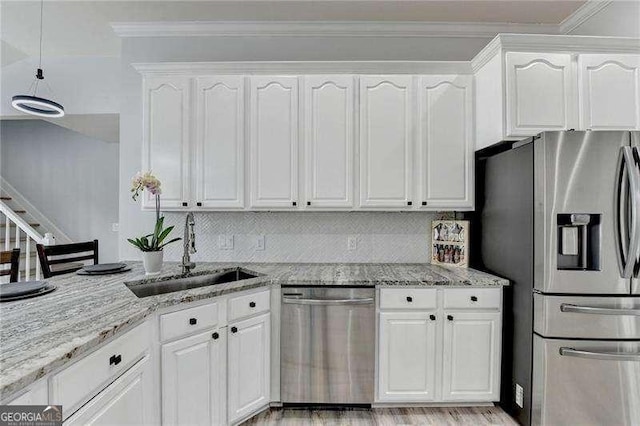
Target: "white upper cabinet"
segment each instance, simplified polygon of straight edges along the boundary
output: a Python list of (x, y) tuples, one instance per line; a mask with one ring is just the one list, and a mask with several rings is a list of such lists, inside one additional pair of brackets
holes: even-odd
[(592, 54), (584, 54), (579, 56), (578, 65), (580, 92), (580, 127), (584, 129), (599, 130), (640, 130), (640, 55)]
[[(154, 77), (145, 79), (143, 91), (143, 121), (144, 125), (143, 138), (143, 170), (151, 170), (162, 183), (162, 195), (161, 199), (162, 207), (172, 209), (189, 207), (190, 192), (189, 158), (190, 132), (190, 79), (186, 77)], [(145, 191), (142, 203), (144, 208), (155, 208), (155, 199)]]
[(360, 81), (360, 201), (361, 207), (394, 208), (405, 208), (412, 204), (413, 159), (412, 104), (413, 85), (411, 76), (396, 75), (392, 76), (361, 76)]
[(260, 208), (291, 208), (297, 206), (298, 185), (298, 78), (290, 76), (251, 76), (250, 81), (250, 150), (251, 174), (250, 193), (251, 207)]
[(547, 130), (565, 130), (578, 127), (573, 74), (570, 54), (507, 52), (506, 57), (506, 132), (508, 137), (521, 136), (529, 136)]
[(435, 399), (436, 379), (436, 371), (437, 325), (435, 312), (381, 312), (380, 317), (379, 361), (378, 378), (379, 400), (388, 402), (397, 401), (430, 401)]
[(419, 78), (418, 111), (419, 193), (419, 205), (423, 208), (447, 208), (466, 209), (473, 208), (473, 186), (472, 167), (474, 142), (473, 125), (473, 96), (472, 75), (432, 75)]
[(304, 112), (305, 122), (305, 191), (306, 205), (310, 208), (348, 208), (353, 206), (353, 167), (354, 129), (354, 77), (350, 75), (339, 75), (335, 76), (305, 76), (304, 96), (305, 100)]
[(240, 208), (244, 206), (244, 76), (216, 76), (214, 77), (201, 77), (196, 79), (197, 110), (196, 115), (197, 137), (195, 157), (195, 194), (196, 207), (211, 208)]
[(442, 400), (447, 401), (497, 401), (499, 397), (500, 384), (501, 340), (501, 313), (463, 312), (447, 312), (444, 328), (443, 375), (443, 391)]

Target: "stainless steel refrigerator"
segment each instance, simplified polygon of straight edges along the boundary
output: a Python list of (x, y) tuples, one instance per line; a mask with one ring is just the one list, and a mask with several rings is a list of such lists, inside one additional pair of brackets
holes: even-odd
[(503, 383), (502, 404), (523, 424), (548, 425), (640, 425), (640, 285), (638, 281), (640, 240), (640, 132), (607, 131), (567, 132), (549, 132), (518, 142), (504, 142), (476, 153), (477, 211), (475, 221), (480, 257), (476, 259), (476, 266), (510, 279), (512, 283), (506, 296), (509, 307), (505, 312)]

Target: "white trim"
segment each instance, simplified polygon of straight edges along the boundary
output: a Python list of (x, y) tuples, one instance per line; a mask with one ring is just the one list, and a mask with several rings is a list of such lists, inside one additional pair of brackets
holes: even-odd
[(558, 32), (561, 34), (568, 34), (586, 22), (611, 4), (613, 0), (589, 0), (579, 8), (572, 14), (563, 20), (558, 26)]
[(162, 75), (189, 75), (193, 76), (217, 74), (290, 74), (294, 75), (318, 73), (373, 74), (471, 74), (472, 70), (468, 61), (327, 61), (254, 61), (248, 62), (239, 61), (235, 62), (173, 62), (151, 63), (132, 63), (132, 67), (145, 76)]
[[(13, 202), (22, 209), (27, 211), (29, 216), (36, 222), (40, 224), (47, 231), (53, 233), (58, 243), (71, 243), (73, 240), (54, 224), (25, 198), (11, 185), (0, 175), (0, 187), (5, 195), (12, 198), (12, 202)], [(38, 235), (37, 231), (33, 231)], [(31, 238), (35, 239), (37, 238), (33, 237)]]
[(469, 38), (492, 37), (500, 33), (535, 33), (554, 34), (558, 33), (558, 25), (552, 24), (449, 22), (378, 21), (212, 21), (160, 21), (158, 22), (114, 22), (110, 24), (116, 34), (121, 37), (158, 37), (177, 36), (181, 37), (204, 36), (259, 36), (282, 37), (464, 37)]
[(594, 53), (640, 54), (640, 40), (636, 38), (624, 37), (581, 36), (571, 35), (528, 34), (499, 34), (471, 60), (471, 68), (475, 73), (500, 51), (540, 52), (551, 53), (571, 53), (575, 54)]

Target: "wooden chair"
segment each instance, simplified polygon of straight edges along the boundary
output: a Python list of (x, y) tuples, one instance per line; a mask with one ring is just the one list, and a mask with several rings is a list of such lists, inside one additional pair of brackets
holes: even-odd
[[(83, 261), (93, 260), (93, 264), (98, 264), (98, 239), (94, 241), (59, 245), (45, 246), (41, 244), (37, 244), (37, 250), (44, 278), (49, 278), (53, 276), (74, 272), (85, 266)], [(70, 256), (75, 254), (80, 254), (77, 256)]]
[(0, 276), (10, 275), (9, 282), (17, 282), (19, 273), (19, 265), (20, 249), (16, 248), (11, 251), (6, 251), (0, 252), (0, 265), (10, 264), (12, 268), (0, 270)]

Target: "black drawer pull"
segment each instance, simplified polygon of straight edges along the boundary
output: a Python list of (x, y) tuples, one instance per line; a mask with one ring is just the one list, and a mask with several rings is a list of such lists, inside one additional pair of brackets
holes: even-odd
[(256, 303), (252, 301), (252, 302), (249, 303), (249, 305), (251, 308), (255, 308), (256, 307)]
[(455, 318), (451, 315), (447, 315), (447, 319), (450, 321), (453, 321), (454, 319)]
[(297, 206), (297, 202), (293, 201), (295, 202), (292, 202), (292, 206)]
[(430, 320), (434, 321), (436, 320), (436, 316), (432, 314), (429, 316)]
[(237, 327), (233, 326), (235, 327), (231, 327), (231, 331), (232, 333), (236, 333), (238, 331)]
[(216, 340), (219, 338), (219, 334), (216, 332), (215, 331), (212, 335), (212, 337), (215, 341)]
[(306, 204), (308, 205), (306, 206), (311, 206), (311, 202), (309, 201), (308, 200)]
[(412, 302), (413, 300), (414, 299), (410, 296), (407, 296), (406, 298), (407, 302)]
[(407, 204), (408, 206), (412, 206), (412, 201), (408, 201)]
[(202, 206), (202, 202), (198, 202), (196, 203), (198, 207), (201, 207)]
[(470, 298), (472, 302), (477, 302), (478, 300), (479, 299), (475, 296), (471, 296), (471, 298)]
[(109, 364), (112, 365), (118, 365), (122, 360), (122, 358), (120, 354), (116, 355), (112, 355), (109, 360)]
[(188, 203), (186, 202), (182, 202), (182, 206), (185, 207), (189, 206), (188, 205)]
[(421, 205), (422, 203), (422, 206), (426, 206), (427, 204), (427, 202), (426, 201), (422, 201)]
[(190, 318), (189, 320), (189, 324), (192, 325), (196, 325), (197, 323), (197, 319), (195, 318)]

